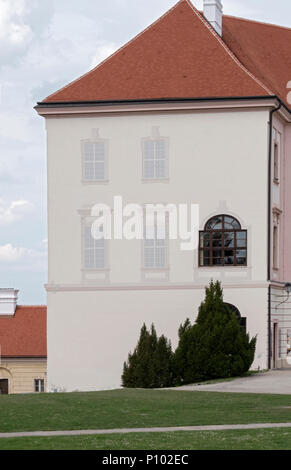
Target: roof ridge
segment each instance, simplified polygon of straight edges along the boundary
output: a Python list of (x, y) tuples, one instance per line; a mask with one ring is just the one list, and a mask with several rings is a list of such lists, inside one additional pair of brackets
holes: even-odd
[(267, 87), (253, 74), (244, 66), (230, 49), (219, 35), (206, 19), (204, 17), (196, 7), (194, 7), (194, 6), (190, 0), (185, 0), (186, 2), (192, 10), (196, 15), (208, 29), (221, 45), (237, 65), (251, 78), (270, 95), (272, 96), (276, 93), (274, 93)]
[(239, 17), (232, 15), (225, 15), (224, 13), (223, 17), (230, 18), (243, 21), (248, 22), (259, 24), (267, 26), (279, 28), (289, 30), (291, 31), (291, 27), (284, 26), (282, 25), (278, 25), (273, 23), (269, 23), (264, 21), (257, 20), (245, 18), (243, 17)]
[(187, 0), (179, 0), (174, 6), (167, 11), (160, 17), (131, 39), (119, 48), (105, 59), (99, 64), (91, 70), (87, 72), (78, 78), (74, 80), (58, 90), (46, 97), (43, 101), (46, 101), (52, 97), (56, 94), (66, 89), (70, 86), (78, 82), (85, 77), (95, 71), (112, 58), (132, 43), (147, 31), (153, 27), (168, 15), (175, 9), (177, 8), (180, 3), (187, 2), (188, 4)]

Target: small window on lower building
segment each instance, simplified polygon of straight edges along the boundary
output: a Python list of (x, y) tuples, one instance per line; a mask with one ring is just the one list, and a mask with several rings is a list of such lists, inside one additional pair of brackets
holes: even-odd
[(35, 379), (34, 382), (34, 389), (35, 393), (44, 393), (45, 389), (44, 391), (44, 379)]

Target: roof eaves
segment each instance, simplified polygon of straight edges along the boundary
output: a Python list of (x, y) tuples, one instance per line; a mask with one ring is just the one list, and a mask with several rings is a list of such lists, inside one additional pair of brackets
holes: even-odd
[(114, 100), (83, 101), (65, 101), (45, 102), (43, 101), (36, 104), (35, 109), (39, 108), (54, 107), (63, 106), (61, 107), (78, 106), (86, 106), (107, 105), (109, 106), (113, 104), (137, 104), (152, 103), (183, 102), (224, 101), (228, 101), (255, 100), (262, 100), (275, 99), (278, 97), (274, 94), (269, 95), (255, 96), (247, 96), (215, 97), (204, 97), (182, 98), (162, 98), (146, 99)]

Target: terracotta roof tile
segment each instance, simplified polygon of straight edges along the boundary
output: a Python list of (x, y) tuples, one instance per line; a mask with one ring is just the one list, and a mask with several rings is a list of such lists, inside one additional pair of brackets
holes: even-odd
[(270, 24), (227, 16), (223, 17), (223, 39), (244, 65), (261, 80), (280, 98), (286, 103), (287, 99), (287, 84), (291, 79), (291, 29)]
[(189, 0), (181, 0), (176, 5), (157, 21), (134, 39), (90, 72), (47, 98), (44, 102), (104, 101), (173, 98), (189, 98), (251, 96), (265, 96), (273, 93), (263, 83), (263, 77), (258, 79), (249, 71), (242, 64)]
[(47, 353), (46, 324), (46, 314), (47, 310), (45, 306), (18, 306), (15, 315), (12, 317), (0, 317), (0, 339), (1, 357), (46, 357)]

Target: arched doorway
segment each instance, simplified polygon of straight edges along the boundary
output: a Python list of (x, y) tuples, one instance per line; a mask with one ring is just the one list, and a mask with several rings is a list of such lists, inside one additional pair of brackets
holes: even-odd
[(246, 331), (247, 325), (247, 320), (246, 318), (241, 316), (240, 311), (233, 305), (228, 303), (224, 303), (236, 316), (239, 323), (241, 327), (243, 327)]
[(12, 389), (12, 376), (9, 370), (5, 368), (0, 366), (0, 394), (8, 395), (7, 394), (11, 393)]

